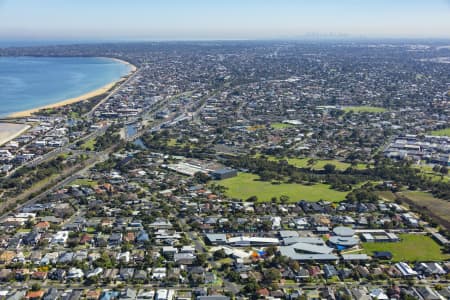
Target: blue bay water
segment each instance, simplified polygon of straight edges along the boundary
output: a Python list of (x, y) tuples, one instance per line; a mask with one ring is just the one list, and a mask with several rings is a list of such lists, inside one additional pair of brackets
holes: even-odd
[(15, 112), (27, 110), (59, 102), (70, 98), (74, 98), (100, 88), (123, 77), (131, 71), (131, 66), (114, 60), (105, 58), (83, 57), (67, 57), (63, 58), (49, 57), (0, 57), (0, 116), (3, 117)]

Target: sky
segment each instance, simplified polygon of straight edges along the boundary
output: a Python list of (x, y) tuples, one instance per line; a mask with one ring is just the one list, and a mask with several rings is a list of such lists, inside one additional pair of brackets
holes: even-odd
[(308, 36), (331, 36), (413, 38), (450, 38), (450, 0), (0, 0), (0, 39), (31, 40), (47, 39), (60, 40), (181, 40), (204, 39), (292, 39)]

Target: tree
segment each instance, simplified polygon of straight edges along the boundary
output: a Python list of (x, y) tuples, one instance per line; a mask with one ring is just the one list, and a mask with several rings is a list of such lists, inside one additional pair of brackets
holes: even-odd
[(262, 225), (262, 229), (265, 231), (270, 231), (272, 229), (273, 223), (269, 220), (265, 220), (267, 221), (263, 221), (261, 225)]
[(334, 173), (336, 169), (336, 166), (334, 164), (330, 164), (328, 163), (324, 165), (324, 171), (328, 174)]
[(98, 267), (107, 268), (111, 268), (114, 266), (114, 262), (112, 261), (110, 256), (105, 252), (103, 252), (100, 257), (100, 258), (93, 262), (94, 266)]
[(197, 259), (197, 264), (201, 266), (201, 265), (205, 264), (207, 259), (206, 254), (202, 253), (202, 254), (197, 255), (196, 261)]
[(213, 255), (213, 256), (215, 260), (219, 260), (227, 257), (227, 256), (224, 250), (222, 249), (218, 249), (220, 250), (215, 251)]
[(239, 282), (240, 278), (240, 274), (238, 272), (234, 271), (230, 271), (227, 276), (228, 279), (233, 282)]
[(203, 184), (208, 182), (210, 178), (208, 175), (202, 172), (196, 172), (194, 175), (194, 180), (199, 183), (201, 183)]
[(288, 203), (290, 199), (289, 196), (285, 195), (281, 195), (280, 198), (280, 200), (282, 204), (286, 204)]
[(252, 196), (250, 197), (245, 201), (250, 202), (257, 202), (258, 200), (257, 196)]
[(435, 164), (432, 169), (434, 172), (439, 173), (441, 170), (441, 166), (440, 166), (437, 164)]
[(276, 254), (277, 251), (277, 247), (275, 246), (270, 246), (266, 248), (265, 247), (265, 251), (269, 257), (270, 257)]
[(311, 167), (316, 163), (316, 160), (312, 158), (308, 160), (307, 163), (308, 167), (312, 168)]
[(270, 181), (276, 179), (278, 174), (277, 173), (272, 171), (264, 170), (259, 174), (260, 176), (260, 180), (263, 181)]
[(281, 278), (281, 273), (278, 269), (274, 268), (270, 268), (264, 272), (264, 279), (266, 283), (271, 283), (275, 281), (279, 281)]
[(300, 270), (300, 266), (298, 262), (299, 261), (294, 260), (290, 260), (289, 263), (290, 268), (297, 272), (298, 271)]
[(70, 248), (76, 248), (74, 247), (78, 246), (79, 243), (78, 239), (72, 238), (73, 239), (69, 239), (67, 243), (67, 246)]
[(444, 247), (443, 252), (446, 253), (450, 253), (450, 245), (448, 244)]
[(245, 285), (243, 289), (245, 293), (249, 294), (253, 294), (253, 296), (260, 287), (259, 285), (254, 278), (253, 278), (249, 280), (249, 282)]

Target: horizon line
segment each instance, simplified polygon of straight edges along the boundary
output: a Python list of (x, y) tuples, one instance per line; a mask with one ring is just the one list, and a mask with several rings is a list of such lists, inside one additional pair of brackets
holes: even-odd
[(318, 36), (310, 35), (312, 36), (307, 36), (284, 38), (281, 37), (277, 38), (166, 38), (110, 38), (73, 38), (38, 38), (34, 39), (26, 38), (4, 38), (0, 37), (0, 42), (28, 43), (51, 42), (78, 43), (134, 43), (157, 42), (228, 42), (243, 42), (288, 41), (352, 41), (358, 40), (375, 41), (382, 41), (386, 40), (397, 41), (446, 41), (450, 41), (450, 36), (446, 37), (442, 36), (443, 37), (422, 37), (400, 36), (396, 37), (390, 36), (361, 36), (317, 35)]

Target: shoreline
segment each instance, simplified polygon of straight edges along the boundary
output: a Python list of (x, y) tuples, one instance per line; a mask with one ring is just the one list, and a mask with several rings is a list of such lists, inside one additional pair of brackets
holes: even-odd
[(127, 77), (136, 72), (137, 68), (136, 66), (126, 61), (120, 59), (107, 57), (96, 57), (112, 60), (130, 66), (131, 69), (128, 74), (121, 77), (117, 80), (109, 83), (95, 90), (86, 93), (79, 96), (67, 99), (62, 100), (54, 103), (31, 109), (22, 111), (15, 112), (11, 113), (4, 118), (7, 119), (16, 119), (30, 117), (32, 114), (44, 109), (59, 108), (68, 105), (83, 101), (87, 101), (92, 98), (103, 94), (109, 91), (113, 86), (122, 81)]
[(103, 58), (115, 61), (122, 63), (131, 67), (131, 71), (130, 72), (127, 76), (133, 72), (135, 72), (137, 69), (137, 67), (129, 62), (121, 59), (116, 58), (104, 57), (100, 57), (98, 58)]
[(32, 127), (30, 125), (22, 124), (10, 123), (4, 122), (0, 122), (0, 146), (2, 146), (12, 140), (18, 137), (28, 130), (28, 129)]

